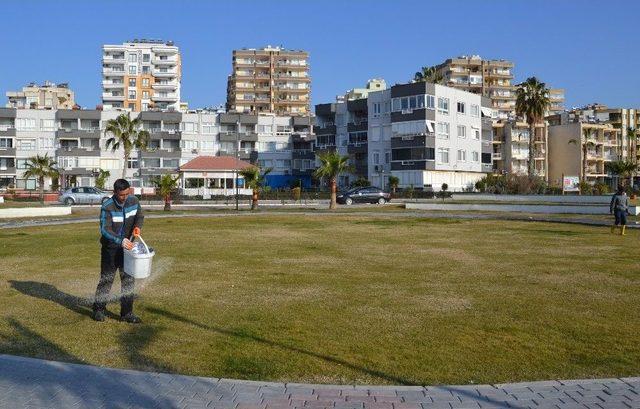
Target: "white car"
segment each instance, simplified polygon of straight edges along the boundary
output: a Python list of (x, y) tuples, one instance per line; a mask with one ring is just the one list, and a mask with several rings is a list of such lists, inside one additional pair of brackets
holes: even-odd
[(111, 197), (111, 194), (94, 187), (74, 187), (66, 190), (59, 196), (58, 201), (66, 205), (83, 204), (100, 204)]

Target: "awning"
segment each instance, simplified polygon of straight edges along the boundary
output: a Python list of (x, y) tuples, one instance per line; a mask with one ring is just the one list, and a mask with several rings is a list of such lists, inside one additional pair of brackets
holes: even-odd
[(434, 133), (433, 123), (431, 121), (427, 121), (426, 123), (428, 132), (430, 133)]
[(493, 112), (491, 108), (489, 108), (481, 107), (482, 114), (487, 117), (492, 118), (493, 116)]

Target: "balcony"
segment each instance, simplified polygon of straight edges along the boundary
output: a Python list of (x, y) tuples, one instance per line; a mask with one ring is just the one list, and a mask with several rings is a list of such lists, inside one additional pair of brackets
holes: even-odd
[(0, 157), (12, 157), (16, 156), (16, 148), (14, 147), (5, 147), (7, 148), (0, 147)]
[(126, 63), (125, 57), (124, 54), (117, 55), (111, 54), (104, 54), (102, 60), (104, 64), (122, 64)]
[(123, 95), (114, 95), (111, 93), (102, 93), (102, 98), (103, 100), (116, 101), (123, 101), (125, 100), (125, 96)]
[(315, 152), (311, 149), (296, 149), (292, 150), (292, 159), (307, 159), (314, 160), (315, 158)]
[(0, 126), (0, 136), (7, 137), (15, 137), (16, 135), (16, 131), (15, 127), (13, 125), (9, 126)]
[(152, 59), (153, 64), (161, 66), (171, 66), (179, 64), (177, 58), (172, 59), (172, 58), (163, 59), (156, 57)]
[(152, 72), (153, 76), (160, 78), (170, 78), (177, 77), (178, 73), (177, 74), (177, 70), (155, 70), (155, 68)]
[(158, 94), (153, 94), (150, 98), (154, 101), (167, 102), (173, 102), (178, 100), (178, 98), (176, 94), (168, 94), (164, 95)]
[(502, 160), (502, 154), (500, 153), (493, 153), (492, 155), (492, 159), (495, 160)]
[(258, 135), (255, 133), (247, 133), (225, 132), (219, 132), (219, 142), (230, 142), (241, 141), (258, 142)]
[(155, 82), (157, 83), (152, 84), (152, 88), (156, 90), (173, 90), (177, 89), (179, 83), (175, 82), (171, 82), (161, 83)]
[(82, 157), (91, 156), (100, 156), (100, 149), (98, 146), (92, 147), (80, 147), (72, 146), (64, 147), (65, 146), (55, 149), (55, 156), (84, 156)]
[(102, 75), (113, 76), (123, 76), (126, 74), (125, 73), (124, 69), (114, 69), (110, 67), (103, 67), (102, 73), (104, 74)]
[(100, 139), (101, 133), (99, 129), (59, 129), (56, 133), (56, 138), (61, 138), (70, 139), (81, 138)]
[(116, 82), (118, 83), (111, 81), (102, 81), (102, 85), (104, 89), (123, 89), (125, 86), (123, 82)]

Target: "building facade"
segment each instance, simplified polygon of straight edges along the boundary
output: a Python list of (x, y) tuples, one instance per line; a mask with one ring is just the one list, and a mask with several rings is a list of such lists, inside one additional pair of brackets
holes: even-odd
[(309, 76), (309, 57), (308, 52), (268, 46), (260, 49), (242, 49), (233, 51), (232, 72), (228, 77), (227, 94), (227, 111), (242, 113), (274, 113), (278, 115), (299, 115), (303, 116), (309, 114), (311, 80)]
[[(492, 102), (492, 108), (496, 111), (496, 119), (515, 119), (516, 86), (513, 82), (514, 77), (513, 73), (514, 63), (506, 60), (486, 60), (477, 55), (472, 55), (448, 59), (436, 67), (437, 74), (442, 76), (445, 85), (481, 95), (490, 98)], [(558, 113), (564, 110), (564, 89), (550, 89), (549, 97), (551, 101), (550, 114)]]
[[(288, 187), (296, 183), (309, 188), (312, 183), (312, 173), (315, 168), (313, 118), (297, 116), (256, 115), (236, 114), (202, 110), (185, 112), (155, 111), (133, 112), (132, 117), (141, 119), (141, 128), (150, 133), (148, 148), (143, 151), (132, 150), (128, 163), (124, 163), (122, 148), (114, 151), (106, 146), (109, 136), (105, 132), (107, 122), (121, 114), (119, 110), (45, 110), (0, 108), (0, 188), (36, 189), (36, 180), (23, 178), (27, 161), (33, 156), (46, 154), (56, 160), (60, 175), (60, 187), (93, 186), (100, 170), (108, 170), (110, 174), (107, 186), (124, 175), (134, 187), (154, 187), (154, 180), (165, 174), (177, 174), (180, 166), (198, 157), (209, 156), (232, 156), (273, 170), (266, 179), (272, 188)], [(53, 185), (53, 181), (46, 180), (47, 189)]]
[[(515, 174), (528, 175), (530, 130), (529, 126), (526, 122), (511, 120), (500, 120), (493, 123), (493, 150), (492, 155), (493, 159), (494, 173), (503, 174)], [(536, 175), (547, 179), (548, 175), (548, 129), (546, 123), (540, 123), (535, 126), (534, 144), (535, 148), (534, 153), (534, 170)]]
[(56, 84), (46, 81), (43, 85), (38, 85), (32, 83), (26, 86), (20, 91), (10, 91), (6, 93), (8, 99), (7, 108), (18, 108), (23, 109), (27, 108), (34, 109), (73, 109), (75, 105), (74, 93), (66, 83)]
[(584, 122), (578, 118), (560, 122), (553, 117), (548, 128), (549, 156), (549, 183), (561, 186), (563, 176), (578, 176), (583, 180), (590, 183), (600, 182), (609, 183), (612, 177), (607, 170), (606, 164), (621, 159), (622, 143), (620, 136), (620, 130), (616, 129), (610, 124), (600, 124)]
[(181, 77), (181, 57), (179, 49), (172, 41), (148, 40), (143, 39), (126, 42), (120, 45), (103, 45), (102, 50), (102, 99), (103, 109), (122, 108), (133, 111), (164, 110), (173, 110), (178, 111), (180, 107)]

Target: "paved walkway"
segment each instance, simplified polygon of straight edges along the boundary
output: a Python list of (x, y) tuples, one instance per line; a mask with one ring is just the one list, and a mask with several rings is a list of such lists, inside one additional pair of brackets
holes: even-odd
[(189, 408), (276, 409), (280, 408), (391, 409), (534, 408), (553, 408), (640, 409), (640, 378), (532, 382), (515, 384), (450, 386), (360, 386), (293, 384), (231, 380), (112, 369), (83, 365), (62, 363), (0, 354), (0, 408), (92, 408)]
[[(361, 216), (386, 217), (390, 218), (401, 217), (451, 219), (492, 220), (520, 221), (541, 222), (576, 224), (592, 226), (611, 226), (611, 220), (600, 220), (586, 217), (553, 217), (541, 215), (523, 214), (478, 213), (474, 212), (462, 213), (455, 213), (444, 211), (420, 211), (386, 212), (377, 210), (365, 211), (338, 211), (330, 212), (325, 209), (316, 209), (316, 211), (267, 211), (256, 212), (202, 213), (198, 212), (188, 213), (153, 214), (146, 215), (145, 219), (178, 218), (188, 217), (201, 218), (259, 216), (277, 215), (282, 216), (342, 216), (346, 215)], [(70, 217), (72, 218), (18, 220), (0, 222), (0, 229), (6, 229), (39, 226), (61, 225), (92, 222), (98, 224), (97, 217)], [(635, 229), (640, 227), (632, 222), (627, 228)]]

